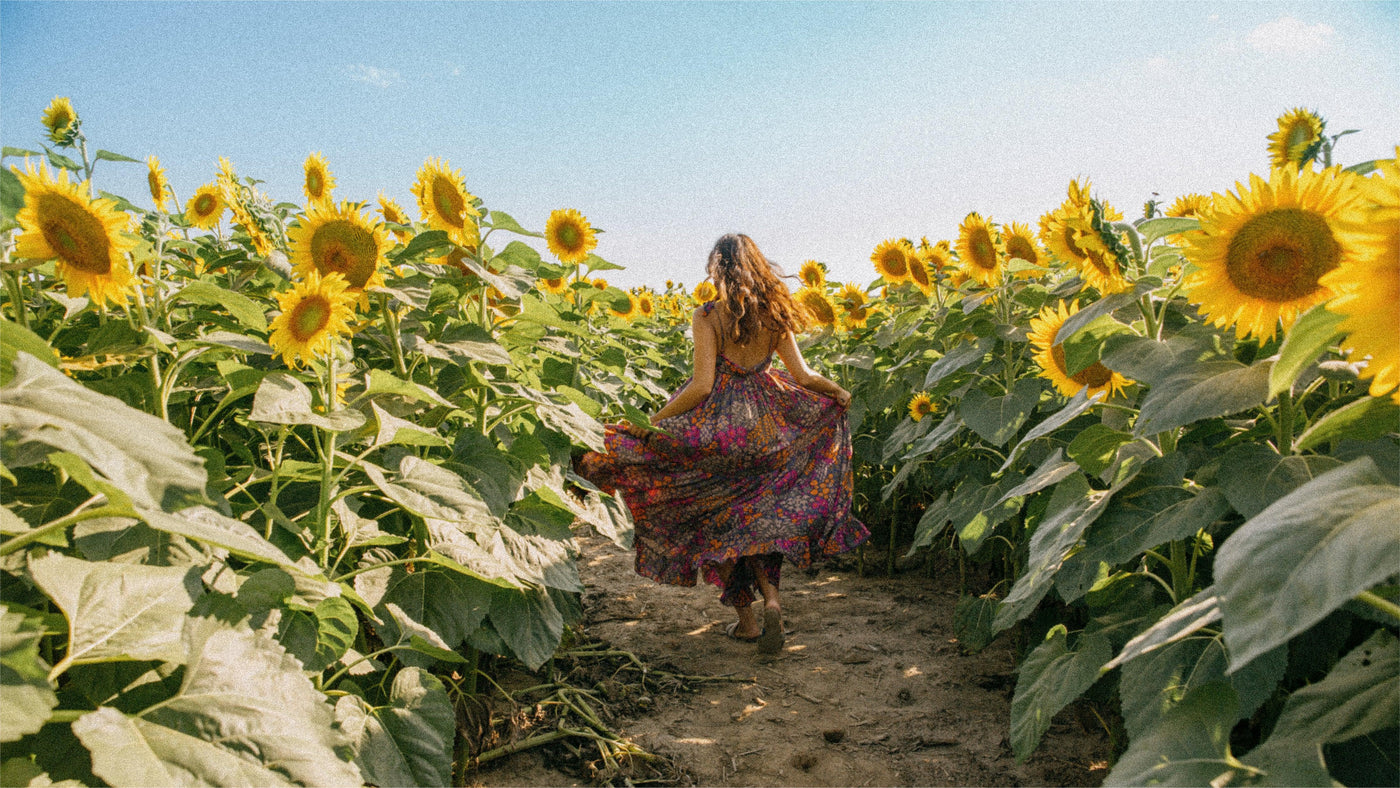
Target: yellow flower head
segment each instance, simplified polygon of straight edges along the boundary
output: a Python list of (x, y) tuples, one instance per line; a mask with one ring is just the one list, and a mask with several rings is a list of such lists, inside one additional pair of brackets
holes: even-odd
[(47, 131), (48, 138), (53, 142), (60, 145), (71, 145), (76, 131), (79, 118), (68, 97), (55, 97), (43, 112), (41, 120)]
[(636, 317), (638, 313), (638, 297), (628, 292), (626, 305), (620, 309), (610, 302), (608, 305), (608, 311), (613, 315), (630, 321)]
[(934, 289), (933, 276), (922, 255), (915, 251), (911, 250), (906, 256), (909, 280), (926, 296), (932, 294)]
[(817, 288), (824, 287), (826, 280), (826, 272), (824, 266), (819, 262), (815, 260), (806, 260), (799, 269), (798, 277), (804, 286)]
[[(411, 225), (411, 221), (402, 208), (392, 199), (387, 197), (382, 191), (378, 193), (379, 213), (386, 223), (397, 225), (407, 228)], [(391, 228), (392, 233), (399, 242), (405, 242), (411, 233), (406, 229), (397, 228)]]
[(326, 158), (319, 152), (314, 152), (308, 156), (304, 164), (304, 192), (308, 201), (308, 206), (322, 204), (330, 204), (332, 200), (332, 191), (335, 185), (335, 180), (330, 172)]
[(1320, 279), (1341, 264), (1349, 252), (1338, 240), (1338, 225), (1355, 202), (1350, 175), (1335, 168), (1320, 172), (1287, 168), (1274, 169), (1269, 180), (1251, 174), (1249, 187), (1236, 183), (1236, 193), (1216, 194), (1212, 206), (1201, 219), (1201, 231), (1190, 233), (1184, 255), (1199, 268), (1183, 282), (1183, 291), (1199, 306), (1210, 324), (1223, 328), (1233, 325), (1239, 338), (1252, 335), (1265, 340), (1274, 336), (1280, 320), (1287, 329), (1300, 313), (1336, 294)]
[(636, 297), (636, 308), (637, 312), (640, 317), (649, 319), (655, 316), (656, 307), (653, 295), (648, 292), (643, 292)]
[(298, 275), (307, 276), (313, 272), (325, 277), (337, 272), (344, 280), (349, 293), (359, 297), (362, 305), (369, 303), (363, 291), (385, 285), (381, 270), (389, 243), (382, 224), (368, 220), (354, 203), (344, 202), (339, 206), (313, 204), (308, 214), (289, 230), (292, 262)]
[(288, 366), (300, 366), (303, 361), (328, 354), (338, 338), (351, 334), (350, 324), (355, 315), (351, 306), (354, 300), (344, 276), (337, 272), (323, 277), (316, 271), (312, 271), (303, 279), (295, 283), (290, 290), (276, 294), (281, 312), (270, 324), (271, 335), (269, 341), (276, 354), (280, 354)]
[(1323, 135), (1325, 121), (1313, 111), (1299, 107), (1291, 110), (1278, 118), (1278, 130), (1268, 137), (1272, 168), (1294, 167), (1300, 168), (1316, 157)]
[(1326, 305), (1327, 310), (1344, 317), (1339, 327), (1346, 335), (1341, 346), (1351, 362), (1367, 360), (1361, 378), (1371, 380), (1369, 394), (1377, 397), (1389, 393), (1400, 404), (1400, 161), (1393, 159), (1379, 163), (1375, 174), (1357, 181), (1356, 190), (1360, 196), (1359, 206), (1340, 224), (1339, 241), (1352, 252), (1337, 268), (1321, 277), (1320, 284), (1339, 294)]
[(718, 298), (718, 292), (715, 286), (709, 281), (701, 281), (695, 288), (691, 296), (695, 302), (702, 305)]
[(1211, 197), (1195, 193), (1189, 193), (1177, 197), (1165, 212), (1165, 216), (1181, 218), (1199, 218), (1211, 206)]
[(165, 173), (157, 157), (152, 155), (147, 158), (148, 170), (147, 177), (149, 190), (153, 200), (157, 212), (165, 212), (169, 193), (169, 184)]
[(465, 182), (459, 171), (451, 170), (448, 162), (432, 157), (419, 169), (413, 189), (421, 215), (430, 228), (446, 231), (454, 242), (469, 249), (475, 249), (479, 242), (479, 229), (476, 221), (481, 214), (473, 204), (474, 197), (465, 189)]
[(1066, 320), (1079, 310), (1077, 302), (1068, 308), (1062, 300), (1056, 307), (1045, 306), (1031, 321), (1029, 339), (1034, 349), (1033, 357), (1042, 369), (1041, 375), (1050, 381), (1065, 396), (1072, 396), (1087, 386), (1089, 397), (1107, 390), (1109, 398), (1113, 396), (1131, 381), (1096, 361), (1088, 367), (1071, 375), (1067, 368), (1063, 348), (1056, 344), (1057, 334)]
[(567, 277), (560, 277), (558, 278), (542, 278), (538, 280), (537, 285), (541, 291), (557, 295), (565, 293), (569, 290)]
[(908, 264), (911, 251), (901, 239), (887, 239), (879, 244), (872, 253), (871, 259), (877, 272), (890, 284), (894, 284), (907, 281), (909, 277)]
[(109, 199), (91, 200), (89, 182), (71, 183), (66, 169), (56, 179), (42, 162), (37, 171), (26, 158), (24, 171), (12, 167), (24, 190), (24, 204), (15, 217), (21, 229), (15, 248), (16, 257), (39, 260), (56, 259), (56, 273), (64, 280), (69, 296), (78, 297), (86, 294), (96, 303), (125, 304), (134, 287), (134, 280), (126, 254), (137, 246), (136, 239), (124, 233), (130, 223), (129, 215), (115, 208), (115, 202)]
[(562, 262), (568, 264), (580, 264), (597, 245), (596, 233), (584, 215), (573, 209), (558, 209), (552, 211), (546, 222), (545, 234), (548, 250)]
[(823, 326), (834, 326), (837, 321), (837, 314), (835, 306), (824, 290), (810, 287), (803, 287), (794, 295), (794, 299), (805, 311), (811, 322)]
[(920, 255), (924, 262), (927, 270), (932, 274), (942, 272), (950, 266), (954, 264), (951, 243), (947, 240), (941, 240), (935, 244), (922, 244), (920, 250)]
[(986, 287), (993, 287), (999, 283), (1003, 269), (1003, 256), (998, 242), (992, 229), (990, 221), (973, 212), (968, 214), (960, 226), (957, 247), (962, 269), (970, 279), (974, 280)]
[(226, 208), (224, 192), (215, 182), (199, 187), (187, 202), (185, 210), (185, 217), (192, 225), (205, 229), (212, 229), (218, 225)]
[(1042, 267), (1045, 263), (1043, 251), (1036, 242), (1035, 235), (1027, 224), (1014, 222), (1005, 228), (1004, 244), (1005, 254), (1008, 259), (1020, 259), (1038, 267), (1019, 271), (1013, 275), (1019, 279), (1033, 278), (1046, 272)]
[(591, 283), (594, 288), (600, 290), (606, 290), (609, 286), (609, 284), (605, 278), (598, 277), (591, 280)]
[(936, 411), (936, 406), (927, 392), (919, 392), (908, 402), (908, 412), (911, 419), (916, 422), (920, 421), (926, 416), (930, 415)]

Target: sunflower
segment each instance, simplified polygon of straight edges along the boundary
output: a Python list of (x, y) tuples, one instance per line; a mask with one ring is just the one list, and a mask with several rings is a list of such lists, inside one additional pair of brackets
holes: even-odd
[(649, 319), (655, 316), (656, 308), (654, 298), (652, 294), (648, 292), (642, 292), (636, 296), (636, 309), (639, 316)]
[(1251, 174), (1249, 187), (1236, 183), (1237, 193), (1216, 194), (1211, 208), (1201, 220), (1200, 231), (1191, 233), (1183, 254), (1200, 269), (1185, 278), (1183, 289), (1193, 303), (1198, 304), (1210, 324), (1223, 328), (1234, 324), (1238, 338), (1251, 334), (1265, 340), (1272, 337), (1280, 320), (1286, 329), (1300, 313), (1336, 294), (1319, 279), (1342, 263), (1348, 252), (1337, 237), (1338, 222), (1354, 204), (1355, 192), (1349, 187), (1352, 176), (1334, 168), (1319, 172), (1276, 167), (1268, 180)]
[(401, 226), (406, 229), (394, 228), (390, 230), (398, 241), (402, 243), (408, 240), (410, 233), (406, 228), (411, 225), (411, 221), (400, 206), (392, 199), (387, 196), (382, 191), (378, 193), (379, 213), (386, 223)]
[(543, 292), (559, 295), (565, 293), (569, 290), (567, 277), (561, 277), (557, 278), (542, 278), (537, 281), (538, 288)]
[(329, 170), (326, 158), (319, 152), (314, 152), (308, 156), (304, 164), (304, 181), (303, 188), (308, 201), (308, 206), (319, 205), (328, 205), (332, 203), (332, 192), (336, 182)]
[(609, 286), (608, 282), (605, 278), (600, 277), (592, 279), (591, 283), (594, 288), (600, 290), (606, 290)]
[(366, 219), (357, 205), (344, 201), (338, 208), (327, 204), (313, 204), (306, 216), (289, 231), (292, 261), (297, 274), (306, 276), (314, 272), (324, 276), (339, 272), (345, 280), (348, 293), (359, 296), (362, 307), (369, 303), (364, 290), (385, 285), (379, 266), (385, 262), (385, 253), (390, 244), (382, 224)]
[(185, 211), (185, 218), (194, 226), (205, 229), (212, 229), (217, 226), (226, 208), (224, 192), (215, 182), (199, 187), (186, 204)]
[(1185, 218), (1199, 218), (1211, 206), (1211, 197), (1197, 193), (1189, 193), (1177, 197), (1166, 211), (1164, 215), (1168, 217)]
[(794, 300), (805, 310), (812, 322), (824, 326), (834, 326), (837, 321), (837, 314), (835, 305), (823, 289), (803, 287), (794, 295)]
[(718, 298), (718, 292), (715, 286), (709, 281), (701, 281), (695, 288), (691, 296), (695, 302), (702, 305)]
[(926, 267), (930, 273), (942, 272), (954, 264), (953, 255), (950, 242), (946, 240), (941, 240), (935, 244), (921, 244), (920, 253)]
[(137, 246), (137, 241), (124, 233), (130, 222), (129, 216), (115, 208), (115, 201), (108, 199), (91, 200), (89, 182), (72, 183), (65, 169), (56, 180), (44, 163), (36, 171), (26, 158), (25, 172), (12, 167), (24, 190), (23, 206), (15, 217), (21, 229), (14, 251), (17, 257), (39, 260), (56, 259), (56, 272), (64, 281), (70, 297), (88, 294), (93, 302), (124, 304), (134, 286), (133, 276), (126, 254)]
[(281, 312), (270, 324), (271, 335), (269, 341), (276, 354), (280, 354), (288, 366), (299, 366), (303, 360), (329, 353), (337, 339), (351, 334), (350, 323), (355, 316), (351, 305), (355, 301), (344, 276), (337, 271), (323, 277), (319, 272), (313, 270), (289, 290), (276, 294)]
[(1338, 329), (1346, 333), (1341, 348), (1353, 362), (1370, 356), (1362, 377), (1371, 379), (1369, 394), (1377, 397), (1393, 391), (1392, 397), (1400, 404), (1400, 320), (1400, 160), (1380, 162), (1375, 174), (1358, 182), (1361, 205), (1340, 228), (1340, 241), (1355, 252), (1336, 269), (1321, 277), (1320, 283), (1340, 294), (1327, 303), (1327, 310), (1344, 317)]
[(1079, 265), (1079, 275), (1086, 285), (1098, 290), (1103, 296), (1125, 291), (1131, 286), (1124, 274), (1118, 257), (1095, 231), (1090, 230), (1079, 234), (1078, 242), (1084, 253), (1084, 258)]
[(1012, 222), (1007, 228), (1004, 243), (1005, 254), (1008, 259), (1021, 259), (1037, 267), (1018, 271), (1014, 275), (1017, 279), (1033, 278), (1045, 273), (1043, 254), (1029, 226), (1023, 223)]
[(928, 392), (919, 392), (908, 402), (908, 412), (911, 419), (916, 422), (920, 421), (926, 416), (930, 415), (936, 411), (936, 407), (931, 398)]
[(909, 279), (925, 296), (932, 294), (934, 289), (931, 272), (924, 262), (922, 257), (916, 252), (912, 252), (907, 255), (907, 263)]
[(630, 321), (636, 317), (638, 313), (638, 300), (635, 295), (628, 293), (626, 306), (619, 310), (613, 303), (608, 303), (608, 311), (613, 315)]
[(848, 330), (865, 326), (872, 311), (869, 302), (866, 292), (857, 285), (848, 283), (837, 289), (835, 296), (835, 303), (840, 308), (842, 328)]
[(68, 97), (55, 97), (43, 112), (41, 120), (48, 132), (47, 136), (53, 142), (60, 145), (71, 145), (77, 130), (78, 116)]
[(1274, 168), (1302, 167), (1315, 158), (1322, 142), (1325, 121), (1313, 111), (1299, 107), (1291, 110), (1278, 118), (1278, 130), (1268, 137), (1271, 163)]
[(888, 239), (879, 243), (870, 257), (878, 273), (890, 284), (895, 284), (909, 280), (908, 266), (909, 250), (904, 241), (900, 239)]
[(548, 216), (545, 232), (547, 247), (561, 262), (568, 264), (580, 264), (597, 245), (596, 233), (584, 215), (573, 209), (556, 209)]
[(475, 219), (479, 218), (479, 212), (473, 204), (474, 197), (466, 190), (464, 180), (459, 171), (450, 170), (448, 163), (440, 159), (433, 158), (426, 161), (418, 172), (413, 192), (417, 200), (420, 212), (430, 228), (447, 231), (453, 242), (473, 250), (479, 242), (479, 230)]
[(227, 190), (236, 190), (238, 183), (238, 178), (233, 163), (225, 157), (221, 156), (218, 159), (220, 173), (217, 179), (221, 186)]
[(999, 282), (1002, 272), (1002, 255), (1000, 246), (993, 232), (990, 221), (973, 212), (969, 213), (959, 228), (959, 235), (957, 245), (962, 268), (969, 278), (987, 287), (995, 286)]
[(1079, 309), (1077, 302), (1067, 308), (1064, 301), (1060, 301), (1056, 307), (1044, 306), (1038, 316), (1031, 319), (1029, 339), (1035, 349), (1033, 357), (1043, 370), (1042, 376), (1051, 381), (1058, 391), (1068, 397), (1087, 387), (1090, 396), (1107, 391), (1110, 398), (1132, 381), (1097, 362), (1071, 376), (1067, 370), (1063, 348), (1056, 344), (1057, 335), (1064, 322)]
[(801, 265), (798, 275), (799, 279), (806, 287), (821, 288), (825, 286), (826, 278), (826, 272), (824, 266), (816, 260), (807, 260)]
[(464, 263), (470, 257), (471, 252), (459, 246), (454, 246), (447, 254), (426, 259), (429, 264), (453, 268), (466, 276), (470, 283), (479, 278), (475, 272)]
[(165, 212), (169, 191), (169, 184), (165, 173), (157, 157), (152, 155), (147, 158), (148, 171), (147, 175), (148, 185), (157, 212)]

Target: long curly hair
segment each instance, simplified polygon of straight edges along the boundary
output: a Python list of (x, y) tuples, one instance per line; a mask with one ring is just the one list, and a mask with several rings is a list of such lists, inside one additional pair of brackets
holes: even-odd
[(808, 322), (808, 315), (794, 299), (782, 280), (784, 273), (766, 258), (752, 239), (745, 234), (727, 234), (717, 241), (708, 258), (707, 273), (717, 289), (724, 337), (738, 345), (744, 345), (762, 329), (781, 335), (789, 331), (800, 331)]

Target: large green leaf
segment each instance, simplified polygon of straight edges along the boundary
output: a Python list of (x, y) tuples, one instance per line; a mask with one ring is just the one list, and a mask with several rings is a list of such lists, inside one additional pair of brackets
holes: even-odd
[(1086, 412), (1096, 404), (1101, 403), (1105, 396), (1101, 393), (1089, 398), (1087, 386), (1068, 399), (1066, 406), (1030, 429), (1026, 433), (1007, 455), (1007, 459), (999, 469), (1003, 471), (1011, 467), (1021, 452), (1030, 442), (1046, 436), (1067, 424)]
[(356, 588), (385, 620), (380, 635), (387, 642), (407, 641), (410, 636), (417, 635), (442, 649), (455, 650), (479, 626), (490, 609), (493, 586), (469, 576), (450, 571), (420, 568), (411, 574), (396, 567), (388, 571), (381, 591), (371, 591), (357, 581)]
[(605, 450), (603, 425), (583, 411), (576, 403), (570, 402), (565, 405), (560, 405), (544, 395), (523, 386), (518, 388), (521, 395), (533, 402), (536, 406), (534, 413), (545, 426), (592, 450), (601, 452)]
[(90, 562), (53, 553), (30, 559), (29, 566), (34, 583), (54, 601), (68, 619), (70, 635), (65, 661), (76, 664), (109, 660), (148, 659), (178, 662), (186, 656), (180, 633), (184, 618), (202, 592), (201, 567), (166, 567)]
[(1107, 315), (1101, 315), (1084, 326), (1072, 335), (1065, 334), (1063, 329), (1055, 336), (1062, 348), (1065, 371), (1070, 375), (1076, 375), (1100, 361), (1102, 351), (1110, 337), (1121, 334), (1132, 334), (1131, 328)]
[(996, 446), (1005, 446), (1025, 422), (1038, 403), (1042, 387), (1039, 378), (1022, 378), (1014, 384), (1010, 393), (1000, 397), (992, 397), (979, 389), (974, 388), (964, 395), (958, 409), (962, 422), (988, 442)]
[(1112, 491), (1092, 491), (1084, 477), (1076, 473), (1061, 481), (1054, 490), (1044, 516), (1031, 536), (1027, 566), (999, 607), (993, 625), (994, 632), (1005, 629), (1031, 613), (1053, 584), (1054, 576), (1088, 527), (1103, 511), (1111, 499)]
[(1168, 377), (1154, 385), (1142, 404), (1135, 430), (1136, 436), (1152, 435), (1205, 419), (1229, 415), (1264, 403), (1268, 397), (1268, 377), (1272, 362), (1266, 361), (1246, 366), (1234, 360), (1198, 362), (1178, 369)]
[(188, 445), (184, 433), (160, 419), (130, 407), (118, 399), (92, 391), (23, 352), (15, 360), (16, 377), (0, 390), (0, 453), (6, 466), (20, 467), (44, 461), (55, 448), (78, 456), (140, 506), (168, 510), (206, 503), (204, 460)]
[(990, 643), (994, 637), (991, 627), (998, 601), (993, 595), (982, 596), (962, 596), (954, 609), (953, 624), (954, 633), (962, 649), (968, 653), (975, 653), (980, 651)]
[[(489, 211), (489, 223), (493, 229), (498, 229), (526, 236), (541, 238), (545, 237), (543, 233), (527, 230), (520, 225), (512, 216), (501, 211)], [(508, 245), (506, 252), (512, 248)]]
[(1138, 232), (1142, 235), (1144, 248), (1154, 241), (1168, 235), (1184, 233), (1199, 228), (1200, 223), (1199, 219), (1186, 217), (1167, 217), (1163, 216), (1144, 221), (1137, 227)]
[(338, 410), (327, 413), (319, 413), (314, 409), (312, 392), (304, 383), (288, 373), (274, 372), (267, 375), (259, 385), (248, 418), (253, 421), (291, 426), (308, 424), (332, 432), (342, 432), (357, 429), (365, 423), (365, 416), (357, 410)]
[(1247, 519), (1256, 516), (1275, 501), (1316, 477), (1341, 465), (1342, 461), (1323, 455), (1282, 457), (1268, 445), (1261, 443), (1246, 443), (1231, 449), (1221, 459), (1218, 477), (1222, 491), (1232, 507)]
[(1068, 649), (1066, 632), (1062, 625), (1052, 629), (1047, 639), (1034, 650), (1020, 667), (1016, 690), (1011, 707), (1011, 743), (1017, 762), (1024, 762), (1036, 748), (1045, 732), (1049, 730), (1053, 716), (1093, 685), (1098, 678), (1101, 666), (1113, 655), (1108, 640), (1098, 635), (1081, 635), (1074, 651)]
[(44, 339), (26, 328), (0, 317), (0, 384), (8, 385), (14, 375), (13, 365), (19, 351), (28, 353), (51, 367), (58, 368), (60, 356)]
[(1307, 451), (1326, 443), (1345, 439), (1358, 440), (1372, 440), (1400, 430), (1400, 408), (1389, 396), (1377, 397), (1366, 396), (1323, 416), (1298, 437), (1295, 445), (1296, 451)]
[(0, 721), (0, 742), (13, 742), (26, 735), (37, 732), (49, 719), (58, 699), (47, 678), (49, 667), (39, 656), (39, 642), (46, 632), (37, 620), (28, 619), (23, 615), (9, 610), (7, 606), (0, 604), (0, 685), (3, 689), (5, 712)]
[(1013, 498), (1026, 496), (1039, 491), (1059, 482), (1076, 472), (1079, 467), (1075, 462), (1066, 459), (1062, 447), (1057, 449), (1039, 465), (1035, 472), (1007, 492), (995, 503), (1000, 504)]
[(1217, 784), (1216, 780), (1241, 766), (1230, 753), (1229, 740), (1230, 732), (1238, 718), (1236, 695), (1227, 683), (1212, 683), (1193, 688), (1181, 702), (1165, 712), (1155, 726), (1132, 740), (1104, 782), (1104, 786), (1204, 786)]
[(1219, 549), (1215, 564), (1215, 578), (1233, 670), (1305, 630), (1361, 592), (1382, 582), (1400, 566), (1400, 512), (1395, 505), (1400, 489), (1387, 481), (1370, 458), (1363, 457), (1326, 473), (1294, 490), (1245, 523)]
[(1241, 760), (1274, 775), (1300, 759), (1321, 767), (1321, 744), (1340, 742), (1394, 727), (1400, 716), (1400, 674), (1396, 668), (1400, 661), (1400, 642), (1387, 630), (1377, 630), (1366, 641), (1342, 658), (1323, 680), (1299, 689), (1290, 695), (1267, 740)]
[(336, 704), (336, 718), (350, 738), (355, 751), (355, 760), (366, 782), (382, 786), (445, 786), (450, 785), (456, 716), (443, 683), (433, 675), (416, 667), (406, 667), (395, 676), (387, 706), (373, 707), (355, 695), (343, 696)]
[(1212, 585), (1179, 603), (1152, 626), (1131, 639), (1117, 655), (1104, 668), (1110, 669), (1187, 637), (1220, 619), (1219, 599)]
[(223, 548), (243, 558), (288, 566), (294, 563), (288, 556), (246, 523), (226, 516), (206, 506), (195, 506), (172, 513), (138, 507), (138, 515), (153, 528), (167, 533), (176, 534), (215, 547)]
[(565, 623), (562, 615), (544, 588), (497, 589), (491, 598), (490, 617), (493, 627), (517, 658), (531, 670), (536, 670), (553, 655), (559, 644)]
[(996, 340), (992, 337), (981, 337), (975, 343), (959, 345), (932, 364), (926, 374), (923, 386), (924, 390), (930, 388), (950, 374), (980, 361), (995, 345)]
[(267, 325), (264, 309), (254, 300), (240, 293), (228, 290), (210, 282), (197, 281), (189, 283), (176, 294), (176, 298), (195, 304), (222, 306), (244, 327), (260, 332), (266, 331)]
[(1123, 664), (1119, 687), (1124, 724), (1130, 739), (1141, 736), (1158, 723), (1165, 712), (1177, 704), (1194, 687), (1214, 682), (1228, 682), (1237, 694), (1240, 704), (1238, 715), (1248, 717), (1271, 696), (1283, 676), (1287, 660), (1287, 648), (1276, 649), (1256, 659), (1230, 676), (1226, 676), (1227, 656), (1223, 642), (1218, 634), (1202, 633), (1176, 641), (1143, 657)]
[(397, 474), (391, 481), (379, 467), (367, 463), (363, 466), (366, 474), (384, 495), (411, 513), (446, 521), (473, 524), (488, 524), (495, 521), (488, 506), (463, 478), (449, 470), (411, 455), (403, 455), (399, 461)]
[(1146, 550), (1168, 542), (1187, 538), (1208, 527), (1227, 512), (1229, 507), (1223, 494), (1216, 488), (1206, 488), (1194, 495), (1182, 488), (1154, 486), (1138, 490), (1131, 490), (1116, 496), (1103, 515), (1086, 533), (1083, 548), (1068, 559), (1056, 581), (1058, 591), (1069, 602), (1088, 591), (1098, 573), (1101, 562), (1113, 567), (1122, 565)]
[(1065, 453), (1090, 475), (1097, 475), (1107, 469), (1113, 461), (1119, 446), (1134, 439), (1129, 433), (1119, 431), (1102, 424), (1092, 424), (1077, 434), (1064, 449)]
[(1279, 351), (1279, 357), (1270, 371), (1268, 396), (1272, 398), (1291, 387), (1300, 374), (1322, 354), (1342, 334), (1337, 328), (1345, 317), (1327, 311), (1324, 304), (1319, 304), (1298, 318), (1291, 327)]
[(186, 669), (177, 695), (131, 717), (107, 706), (74, 721), (72, 729), (92, 753), (93, 771), (110, 785), (362, 785), (362, 776), (350, 759), (348, 741), (334, 723), (333, 709), (302, 673), (300, 664), (274, 641), (243, 628), (233, 629), (212, 619), (190, 619), (184, 635)]

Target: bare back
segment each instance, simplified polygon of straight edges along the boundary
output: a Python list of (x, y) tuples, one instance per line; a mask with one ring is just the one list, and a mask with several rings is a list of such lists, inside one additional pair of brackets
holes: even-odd
[(783, 338), (762, 327), (742, 345), (735, 343), (727, 334), (724, 323), (725, 319), (719, 309), (710, 309), (707, 314), (708, 321), (715, 332), (718, 353), (744, 369), (754, 369), (769, 359)]

